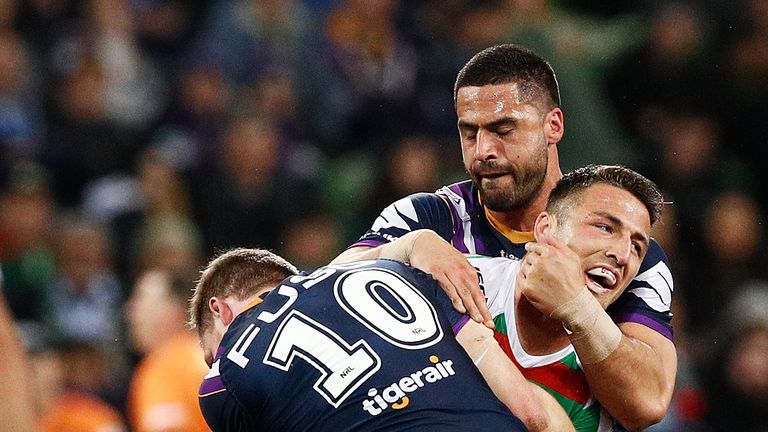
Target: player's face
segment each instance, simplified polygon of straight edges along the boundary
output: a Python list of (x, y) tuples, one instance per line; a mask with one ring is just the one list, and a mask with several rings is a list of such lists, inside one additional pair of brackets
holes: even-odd
[(457, 114), (464, 166), (479, 190), (484, 205), (492, 210), (501, 212), (523, 209), (541, 193), (549, 193), (542, 188), (547, 173), (549, 145), (545, 129), (548, 115), (531, 102), (524, 101), (516, 83), (460, 88), (457, 93)]
[(606, 184), (595, 184), (584, 191), (579, 202), (573, 206), (570, 214), (557, 228), (553, 233), (580, 257), (587, 286), (604, 308), (616, 300), (636, 275), (648, 248), (651, 227), (649, 213), (646, 207), (639, 200), (626, 190)]

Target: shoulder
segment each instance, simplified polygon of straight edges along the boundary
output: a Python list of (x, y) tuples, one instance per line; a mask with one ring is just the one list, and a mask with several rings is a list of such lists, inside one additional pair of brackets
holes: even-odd
[(671, 305), (674, 282), (668, 259), (663, 249), (656, 241), (652, 239), (649, 249), (637, 275), (628, 289), (637, 293), (646, 290), (645, 297), (652, 297), (654, 301), (650, 304), (656, 304), (655, 309), (669, 309)]
[(369, 230), (361, 238), (358, 242), (372, 241), (376, 243), (386, 242), (399, 237), (410, 231), (423, 228), (431, 229), (437, 232), (442, 236), (448, 235), (452, 230), (452, 215), (445, 198), (435, 193), (416, 193), (396, 201), (385, 208), (375, 220)]
[(443, 198), (448, 205), (459, 211), (470, 212), (474, 212), (480, 205), (476, 197), (474, 185), (471, 180), (464, 181), (444, 186), (437, 190), (435, 194)]
[(516, 279), (520, 266), (520, 261), (513, 257), (493, 257), (478, 255), (468, 255), (467, 258), (471, 265), (477, 269), (481, 288), (485, 295), (487, 303), (492, 310), (492, 314), (497, 313), (508, 308), (513, 304), (508, 301), (514, 294), (516, 283)]

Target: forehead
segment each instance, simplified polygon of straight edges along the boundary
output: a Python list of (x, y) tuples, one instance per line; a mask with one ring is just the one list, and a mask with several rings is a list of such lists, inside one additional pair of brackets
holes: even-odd
[(583, 212), (592, 213), (606, 213), (621, 219), (624, 223), (634, 228), (643, 232), (650, 232), (650, 216), (648, 210), (644, 204), (631, 193), (619, 187), (603, 183), (599, 183), (590, 186), (581, 193), (580, 198), (576, 203), (575, 208)]
[(530, 114), (539, 114), (539, 109), (521, 91), (517, 82), (500, 84), (480, 86), (468, 86), (460, 88), (457, 93), (457, 111), (460, 117), (465, 116), (482, 116), (497, 117)]

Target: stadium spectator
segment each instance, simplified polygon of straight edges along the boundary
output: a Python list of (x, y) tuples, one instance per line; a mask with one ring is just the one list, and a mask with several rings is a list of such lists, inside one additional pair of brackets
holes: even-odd
[(119, 334), (119, 324), (113, 317), (119, 313), (123, 293), (121, 285), (112, 268), (110, 239), (106, 227), (75, 216), (63, 216), (57, 225), (54, 241), (56, 265), (56, 275), (47, 287), (51, 302), (52, 319), (58, 334), (65, 339), (96, 344), (104, 347), (113, 346)]
[(47, 285), (53, 278), (55, 273), (55, 262), (53, 248), (51, 244), (52, 226), (57, 210), (48, 184), (51, 180), (47, 171), (38, 163), (20, 161), (13, 164), (0, 194), (0, 260), (3, 264), (4, 282), (4, 293), (10, 309), (16, 320), (43, 323), (50, 323), (50, 300), (48, 296)]
[(765, 430), (768, 423), (768, 411), (764, 410), (768, 403), (768, 312), (768, 284), (763, 280), (748, 284), (723, 308), (720, 337), (724, 344), (719, 344), (720, 348), (710, 363), (708, 397), (711, 409), (707, 424), (716, 432), (735, 430), (751, 432), (760, 432)]
[(694, 268), (682, 278), (685, 282), (681, 287), (685, 294), (689, 337), (693, 342), (698, 361), (706, 363), (718, 351), (712, 341), (722, 318), (722, 309), (712, 305), (726, 305), (735, 297), (739, 295), (741, 287), (754, 280), (765, 280), (768, 276), (768, 261), (765, 251), (764, 234), (760, 227), (765, 222), (756, 201), (750, 195), (737, 191), (727, 191), (711, 196), (711, 201), (703, 212), (697, 252), (709, 264), (704, 267), (699, 266)]
[[(202, 172), (196, 179), (192, 190), (197, 220), (204, 238), (204, 251), (208, 256), (217, 248), (226, 248), (244, 245), (257, 245), (273, 249), (277, 247), (278, 238), (288, 220), (313, 207), (312, 201), (316, 198), (302, 176), (294, 171), (295, 166), (283, 164), (287, 144), (276, 125), (264, 118), (249, 116), (234, 118), (226, 127), (221, 139), (221, 152), (215, 167), (209, 171)], [(296, 200), (299, 191), (307, 195), (305, 200)]]
[(303, 271), (310, 272), (326, 264), (332, 259), (343, 243), (341, 226), (331, 213), (322, 211), (313, 211), (292, 220), (281, 235), (280, 248), (281, 254), (291, 261), (295, 266)]
[(196, 337), (186, 327), (186, 309), (192, 283), (191, 279), (175, 275), (165, 269), (148, 269), (138, 278), (132, 294), (126, 305), (125, 313), (134, 347), (143, 357), (136, 369), (130, 385), (128, 404), (128, 416), (133, 432), (184, 432), (209, 431), (198, 406), (196, 390), (207, 371)]
[[(194, 221), (187, 182), (174, 149), (164, 147), (160, 144), (145, 149), (139, 156), (135, 177), (130, 180), (136, 185), (136, 192), (122, 195), (129, 201), (134, 201), (123, 206), (125, 210), (116, 212), (110, 219), (110, 228), (116, 243), (115, 250), (117, 255), (118, 271), (123, 281), (134, 281), (143, 268), (158, 264), (157, 259), (172, 260), (177, 262), (188, 261), (186, 265), (177, 265), (173, 267), (192, 267), (196, 269), (202, 262), (199, 257), (202, 253), (202, 247), (199, 230)], [(163, 245), (175, 242), (178, 246), (172, 251), (164, 250)], [(177, 268), (181, 273), (189, 269)]]
[(33, 372), (32, 382), (36, 392), (36, 407), (40, 413), (39, 432), (124, 432), (128, 430), (122, 417), (117, 409), (105, 401), (102, 395), (106, 382), (110, 377), (109, 365), (113, 365), (102, 354), (97, 346), (87, 343), (68, 341), (55, 342), (43, 340), (43, 345), (30, 346), (31, 367)]

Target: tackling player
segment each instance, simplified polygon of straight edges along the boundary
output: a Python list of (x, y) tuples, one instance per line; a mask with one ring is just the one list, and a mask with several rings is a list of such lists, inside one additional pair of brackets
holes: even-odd
[[(384, 209), (367, 233), (336, 259), (334, 263), (376, 258), (397, 258), (413, 247), (410, 263), (432, 274), (451, 297), (459, 311), (467, 310), (475, 320), (494, 326), (473, 268), (462, 253), (521, 258), (525, 253), (526, 244), (534, 240), (533, 229), (536, 218), (545, 208), (550, 191), (561, 177), (557, 146), (564, 134), (564, 115), (560, 107), (559, 91), (554, 72), (548, 63), (531, 51), (515, 45), (498, 45), (479, 52), (458, 73), (454, 94), (464, 165), (472, 179), (444, 187), (432, 194), (422, 193), (403, 198)], [(652, 239), (638, 275), (608, 310), (623, 335), (617, 349), (600, 362), (583, 366), (591, 391), (604, 407), (627, 428), (639, 430), (664, 418), (674, 387), (677, 360), (670, 323), (673, 283), (664, 252)], [(432, 230), (456, 249), (412, 246), (406, 236), (421, 229)], [(590, 337), (575, 346), (577, 353), (600, 340)]]

